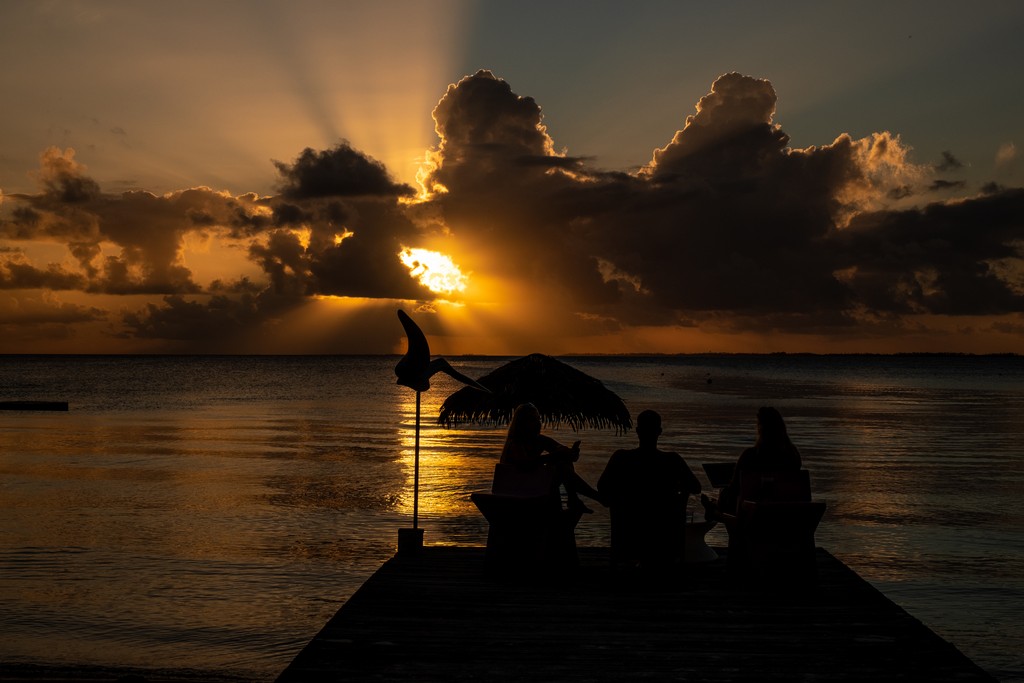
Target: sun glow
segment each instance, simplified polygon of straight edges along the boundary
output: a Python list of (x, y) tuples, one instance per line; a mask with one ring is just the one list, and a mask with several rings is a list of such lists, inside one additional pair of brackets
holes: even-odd
[(435, 293), (448, 295), (465, 291), (468, 284), (468, 276), (462, 273), (450, 256), (438, 252), (420, 248), (409, 248), (405, 247), (399, 255), (402, 262), (410, 271), (410, 275), (418, 279), (420, 283)]

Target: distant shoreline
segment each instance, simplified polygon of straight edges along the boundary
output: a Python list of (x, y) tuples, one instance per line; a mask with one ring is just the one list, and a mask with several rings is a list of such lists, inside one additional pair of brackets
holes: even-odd
[[(978, 353), (960, 352), (895, 352), (891, 353), (859, 352), (826, 353), (812, 352), (793, 352), (781, 351), (761, 353), (747, 352), (709, 352), (677, 353), (640, 352), (626, 353), (583, 353), (545, 354), (560, 358), (650, 358), (655, 359), (678, 358), (700, 358), (704, 357), (723, 358), (735, 357), (740, 358), (802, 357), (817, 358), (1024, 358), (1024, 354), (1013, 352)], [(272, 359), (291, 358), (400, 358), (403, 354), (395, 353), (367, 354), (236, 354), (226, 353), (220, 354), (206, 353), (186, 354), (180, 353), (92, 354), (0, 353), (0, 358), (44, 358), (48, 359), (63, 358), (262, 358)], [(518, 355), (464, 354), (450, 354), (448, 358), (475, 359), (510, 359), (522, 357)]]

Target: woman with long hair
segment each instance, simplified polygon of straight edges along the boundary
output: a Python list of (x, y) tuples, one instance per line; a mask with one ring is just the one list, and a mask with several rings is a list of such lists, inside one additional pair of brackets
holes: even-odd
[(541, 418), (538, 410), (533, 404), (525, 403), (516, 408), (511, 419), (500, 461), (525, 470), (531, 470), (544, 466), (552, 467), (557, 482), (566, 488), (569, 507), (588, 513), (592, 511), (583, 504), (579, 497), (580, 493), (600, 502), (599, 493), (576, 473), (573, 464), (579, 457), (579, 440), (570, 447), (566, 447), (554, 439), (541, 433)]
[(721, 492), (717, 502), (702, 495), (701, 500), (704, 505), (709, 517), (718, 517), (721, 513), (735, 514), (740, 490), (741, 475), (744, 471), (765, 472), (776, 472), (799, 471), (802, 466), (801, 456), (797, 448), (791, 441), (784, 421), (778, 410), (773, 407), (764, 406), (757, 411), (757, 438), (754, 446), (743, 451), (736, 464), (731, 481)]

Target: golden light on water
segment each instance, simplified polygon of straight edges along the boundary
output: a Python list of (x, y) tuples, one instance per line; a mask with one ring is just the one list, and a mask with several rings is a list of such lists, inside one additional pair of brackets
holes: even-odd
[(399, 255), (402, 262), (410, 271), (410, 275), (418, 279), (420, 283), (435, 293), (447, 295), (464, 292), (467, 288), (468, 282), (468, 276), (462, 273), (450, 256), (438, 252), (420, 248), (404, 248)]

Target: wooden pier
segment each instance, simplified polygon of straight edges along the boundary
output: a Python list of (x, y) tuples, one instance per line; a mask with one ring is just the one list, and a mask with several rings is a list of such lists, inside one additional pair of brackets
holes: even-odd
[(68, 411), (69, 407), (68, 402), (62, 401), (46, 401), (24, 400), (14, 400), (10, 401), (0, 401), (0, 410), (17, 411)]
[(580, 549), (580, 567), (565, 577), (538, 575), (518, 582), (487, 577), (483, 572), (483, 548), (427, 547), (416, 557), (397, 557), (384, 564), (324, 627), (278, 678), (278, 683), (333, 681), (790, 681), (992, 681), (996, 680), (821, 548), (817, 552), (817, 583), (810, 588), (761, 590), (736, 584), (728, 575), (724, 560), (688, 566), (668, 579), (639, 581), (611, 572), (606, 548)]

